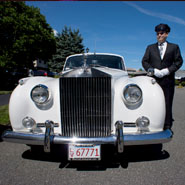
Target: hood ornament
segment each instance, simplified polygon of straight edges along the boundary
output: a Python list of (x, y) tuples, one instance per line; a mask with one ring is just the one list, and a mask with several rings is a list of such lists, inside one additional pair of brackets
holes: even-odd
[(84, 72), (87, 72), (87, 67), (88, 69), (87, 62), (87, 54), (83, 53), (83, 64), (84, 62), (83, 66)]

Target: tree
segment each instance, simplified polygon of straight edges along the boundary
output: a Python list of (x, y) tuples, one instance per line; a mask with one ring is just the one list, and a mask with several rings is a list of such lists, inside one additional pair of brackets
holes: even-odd
[(79, 32), (79, 29), (71, 31), (73, 30), (71, 28), (67, 28), (67, 26), (65, 26), (60, 35), (60, 33), (59, 33), (56, 38), (56, 53), (54, 54), (52, 59), (48, 62), (49, 68), (55, 71), (61, 71), (63, 67), (66, 57), (73, 54), (78, 54), (84, 52), (84, 47), (82, 43), (83, 39)]
[(33, 68), (33, 61), (36, 59), (48, 60), (55, 52), (56, 43), (53, 31), (49, 24), (46, 21), (45, 17), (41, 14), (39, 9), (32, 6), (28, 6), (23, 2), (1, 1), (0, 4), (0, 68), (12, 69), (23, 68)]

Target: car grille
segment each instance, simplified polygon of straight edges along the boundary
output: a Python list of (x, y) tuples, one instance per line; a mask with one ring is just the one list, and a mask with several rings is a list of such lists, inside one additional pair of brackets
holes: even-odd
[(69, 77), (65, 78), (60, 78), (60, 90), (61, 112), (61, 132), (62, 136), (66, 136), (70, 137), (74, 136), (79, 137), (105, 137), (110, 135), (111, 131), (111, 77)]

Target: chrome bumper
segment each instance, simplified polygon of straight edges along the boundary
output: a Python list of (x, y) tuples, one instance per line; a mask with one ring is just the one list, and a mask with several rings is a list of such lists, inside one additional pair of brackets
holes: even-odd
[(5, 141), (10, 142), (26, 144), (31, 145), (43, 145), (44, 147), (45, 152), (50, 152), (50, 144), (65, 144), (76, 143), (81, 144), (79, 143), (90, 144), (113, 144), (118, 146), (118, 152), (120, 153), (124, 151), (124, 146), (135, 145), (157, 144), (169, 142), (172, 138), (173, 134), (169, 129), (164, 131), (151, 133), (147, 133), (127, 134), (123, 134), (123, 123), (120, 121), (116, 122), (116, 135), (112, 135), (108, 137), (89, 138), (63, 137), (59, 135), (54, 135), (53, 130), (53, 123), (47, 121), (46, 124), (46, 130), (45, 134), (24, 133), (20, 133), (11, 131), (7, 131), (2, 135), (2, 139)]

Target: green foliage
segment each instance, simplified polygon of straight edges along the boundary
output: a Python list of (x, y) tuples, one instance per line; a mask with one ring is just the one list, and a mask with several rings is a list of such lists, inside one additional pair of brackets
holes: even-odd
[(185, 81), (181, 82), (181, 84), (184, 88), (185, 84)]
[(3, 105), (5, 106), (0, 106), (0, 116), (1, 114), (0, 119), (0, 124), (5, 125), (9, 124), (10, 123), (8, 111), (8, 105)]
[(0, 68), (23, 68), (28, 67), (26, 68), (31, 68), (33, 64), (33, 60), (37, 59), (37, 58), (41, 59), (46, 60), (51, 57), (54, 52), (55, 52), (55, 48), (56, 44), (54, 34), (52, 29), (46, 21), (44, 16), (40, 14), (40, 10), (38, 8), (27, 6), (24, 2), (2, 1), (0, 3)]
[(12, 91), (0, 91), (0, 95), (12, 94), (11, 93)]
[(176, 78), (175, 83), (175, 85), (179, 87), (179, 88), (184, 87), (185, 87), (185, 81), (177, 80)]
[(180, 81), (176, 79), (175, 81), (175, 85), (178, 86), (180, 83)]
[(73, 54), (78, 54), (84, 52), (84, 47), (82, 43), (83, 39), (79, 32), (79, 30), (73, 30), (72, 32), (71, 28), (67, 28), (67, 26), (66, 25), (64, 29), (63, 29), (61, 34), (59, 33), (56, 38), (56, 52), (52, 59), (48, 62), (49, 68), (54, 71), (58, 71), (58, 72), (62, 70), (66, 57)]

